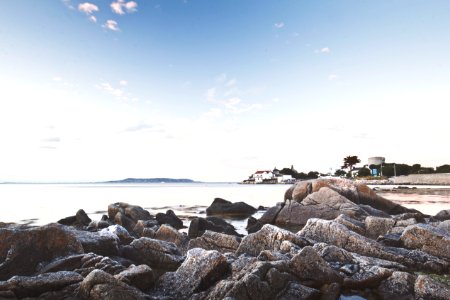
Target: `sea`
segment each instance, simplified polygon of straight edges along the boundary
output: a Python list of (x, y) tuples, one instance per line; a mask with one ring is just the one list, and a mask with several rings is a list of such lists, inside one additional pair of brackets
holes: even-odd
[[(83, 209), (93, 220), (99, 220), (103, 214), (107, 214), (107, 208), (109, 204), (117, 202), (124, 202), (140, 206), (148, 210), (153, 214), (171, 209), (182, 219), (187, 229), (193, 217), (206, 217), (205, 209), (218, 197), (234, 202), (242, 201), (257, 208), (262, 207), (267, 208), (283, 201), (284, 193), (290, 185), (271, 184), (267, 185), (245, 185), (234, 183), (186, 183), (106, 184), (0, 184), (0, 222), (11, 222), (23, 224), (40, 225), (56, 222), (65, 217), (74, 215), (79, 209)], [(444, 209), (450, 209), (450, 186), (409, 186), (403, 190), (392, 190), (396, 186), (374, 186), (378, 193), (384, 197), (407, 207), (416, 209), (426, 214), (433, 215)], [(226, 219), (236, 227), (239, 233), (246, 234), (245, 228), (247, 220), (239, 219)], [(259, 218), (265, 210), (260, 210), (253, 216)]]

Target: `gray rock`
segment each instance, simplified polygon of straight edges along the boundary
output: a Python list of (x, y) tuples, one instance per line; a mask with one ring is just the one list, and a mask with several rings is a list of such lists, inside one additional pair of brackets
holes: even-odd
[(279, 250), (282, 242), (286, 240), (291, 242), (299, 246), (304, 246), (309, 245), (308, 241), (291, 232), (277, 227), (272, 225), (266, 224), (258, 232), (250, 234), (243, 238), (236, 252), (237, 256), (245, 253), (254, 256), (258, 256), (261, 251), (266, 250)]
[(439, 222), (437, 226), (437, 228), (438, 228), (444, 231), (449, 235), (450, 235), (450, 220), (446, 220), (446, 221)]
[(276, 204), (276, 206), (272, 207), (269, 208), (263, 215), (262, 217), (255, 222), (249, 223), (246, 229), (247, 229), (248, 233), (254, 233), (258, 231), (266, 224), (275, 224), (275, 221), (278, 215), (285, 205), (286, 204), (281, 202)]
[(235, 252), (239, 246), (240, 242), (241, 242), (241, 238), (231, 235), (209, 231), (207, 230), (202, 236), (194, 239), (190, 240), (188, 245), (188, 249), (201, 248), (207, 250), (216, 250), (222, 253), (231, 252)]
[(336, 282), (338, 283), (342, 283), (342, 277), (330, 267), (326, 261), (312, 248), (312, 247), (308, 246), (303, 248), (300, 252), (291, 259), (290, 264), (291, 271), (302, 281), (310, 282), (309, 286), (321, 287), (324, 284)]
[(188, 234), (189, 238), (195, 238), (203, 235), (206, 230), (239, 236), (239, 235), (235, 230), (234, 226), (221, 219), (214, 217), (208, 217), (206, 218), (196, 218), (192, 219), (189, 227)]
[(337, 217), (334, 221), (341, 224), (345, 226), (350, 230), (362, 235), (366, 235), (365, 223), (362, 222), (343, 214), (342, 214)]
[(381, 218), (379, 217), (369, 216), (365, 219), (364, 223), (365, 221), (366, 236), (371, 238), (373, 239), (377, 239), (380, 235), (384, 235), (388, 233), (390, 229), (392, 229), (394, 226), (396, 222), (391, 218)]
[(35, 297), (49, 291), (59, 290), (65, 288), (65, 287), (82, 281), (83, 277), (77, 273), (73, 272), (61, 271), (61, 272), (41, 274), (43, 275), (25, 277), (27, 276), (15, 276), (13, 277), (3, 284), (0, 281), (0, 291), (9, 291), (13, 292), (15, 296), (20, 298), (29, 297)]
[(160, 226), (160, 227), (155, 234), (154, 238), (160, 240), (174, 243), (179, 249), (181, 252), (185, 254), (187, 250), (188, 242), (189, 244), (189, 239), (187, 235), (178, 231), (170, 225), (165, 225), (165, 224)]
[(212, 204), (206, 209), (206, 213), (208, 216), (217, 215), (224, 216), (239, 217), (246, 218), (250, 216), (255, 213), (257, 209), (243, 202), (239, 202), (233, 203), (229, 201), (219, 198), (215, 198)]
[(6, 280), (15, 275), (30, 275), (34, 274), (39, 263), (46, 261), (50, 261), (58, 257), (66, 256), (72, 254), (83, 253), (83, 247), (81, 242), (68, 230), (66, 226), (54, 224), (50, 224), (45, 226), (34, 228), (13, 227), (5, 228), (0, 228), (0, 280)]
[(444, 230), (425, 224), (415, 224), (417, 225), (408, 226), (404, 231), (400, 239), (407, 248), (420, 249), (432, 255), (440, 257), (450, 258), (450, 235)]
[(100, 236), (106, 236), (111, 235), (116, 238), (116, 240), (120, 241), (121, 244), (128, 244), (134, 239), (125, 228), (119, 225), (112, 225), (99, 231)]
[(75, 216), (73, 216), (67, 217), (58, 221), (57, 223), (64, 225), (71, 226), (73, 226), (81, 229), (90, 224), (92, 220), (90, 219), (83, 209), (79, 209), (81, 210), (78, 210)]
[(117, 279), (111, 275), (101, 270), (94, 270), (84, 279), (80, 285), (79, 292), (80, 296), (85, 299), (96, 300), (132, 300), (151, 299), (150, 297), (134, 287), (132, 287)]
[(135, 287), (143, 291), (146, 291), (153, 287), (155, 283), (155, 276), (152, 269), (146, 265), (141, 265), (137, 266), (131, 265), (130, 267), (116, 275), (114, 275), (115, 278), (127, 284)]
[(430, 218), (434, 221), (441, 221), (450, 220), (450, 209), (446, 209), (448, 210), (443, 210), (437, 213), (435, 216), (434, 216)]
[(449, 286), (434, 280), (430, 277), (425, 275), (419, 275), (415, 281), (414, 288), (416, 299), (433, 300), (446, 300), (450, 299), (450, 288)]
[(118, 250), (119, 241), (116, 235), (111, 233), (107, 231), (101, 232), (91, 232), (78, 230), (68, 226), (66, 230), (70, 232), (77, 240), (81, 242), (85, 253), (92, 252), (100, 255), (109, 256), (114, 256), (119, 254), (119, 248)]
[(147, 210), (143, 209), (142, 207), (128, 204), (129, 203), (117, 202), (119, 203), (110, 204), (108, 207), (108, 215), (110, 220), (112, 220), (117, 224), (122, 226), (126, 228), (129, 232), (132, 231), (138, 220), (150, 220), (154, 219)]
[(330, 262), (338, 262), (342, 264), (354, 264), (355, 262), (353, 255), (349, 252), (341, 248), (337, 247), (333, 245), (329, 245), (325, 243), (316, 243), (313, 247), (317, 252), (325, 261)]
[(171, 297), (177, 299), (188, 299), (192, 294), (201, 292), (208, 289), (215, 283), (227, 274), (229, 266), (225, 257), (217, 251), (209, 251), (198, 248), (195, 248), (188, 251), (186, 259), (176, 272), (171, 272), (163, 274), (158, 281), (156, 288), (156, 292), (168, 297)]
[(288, 285), (284, 290), (277, 295), (276, 299), (283, 300), (301, 300), (314, 299), (318, 299), (319, 295), (319, 291), (315, 289), (301, 285), (301, 284), (293, 282), (292, 282), (288, 284)]
[(414, 299), (414, 290), (415, 276), (405, 272), (396, 271), (392, 273), (390, 277), (382, 281), (378, 288), (378, 292), (382, 299), (386, 299), (387, 300), (391, 299), (402, 300), (407, 300)]
[(386, 279), (392, 275), (393, 271), (389, 269), (377, 266), (371, 266), (370, 268), (357, 272), (350, 276), (344, 279), (343, 287), (356, 289), (373, 288), (378, 286), (382, 280)]
[(153, 239), (143, 237), (135, 240), (127, 246), (123, 246), (123, 256), (139, 264), (145, 264), (149, 266), (153, 269), (172, 271), (176, 270), (180, 266), (184, 259), (180, 252), (174, 243)]

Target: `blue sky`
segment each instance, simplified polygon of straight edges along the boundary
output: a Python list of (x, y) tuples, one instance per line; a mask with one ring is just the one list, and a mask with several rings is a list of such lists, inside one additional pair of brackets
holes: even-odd
[(0, 152), (0, 181), (18, 180), (47, 181), (104, 180), (131, 177), (186, 177), (199, 180), (226, 181), (242, 180), (257, 169), (268, 169), (293, 165), (299, 171), (315, 170), (324, 172), (340, 167), (344, 156), (357, 155), (365, 162), (369, 156), (385, 156), (388, 162), (419, 163), (428, 167), (449, 163), (448, 112), (450, 69), (450, 1), (149, 1), (76, 1), (6, 1), (0, 15), (0, 136), (3, 140)]

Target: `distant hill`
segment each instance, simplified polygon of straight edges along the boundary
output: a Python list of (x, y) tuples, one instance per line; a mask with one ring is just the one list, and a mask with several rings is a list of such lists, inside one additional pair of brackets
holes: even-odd
[(105, 183), (195, 183), (196, 181), (189, 179), (183, 179), (163, 178), (128, 178), (126, 179), (114, 181), (108, 181)]

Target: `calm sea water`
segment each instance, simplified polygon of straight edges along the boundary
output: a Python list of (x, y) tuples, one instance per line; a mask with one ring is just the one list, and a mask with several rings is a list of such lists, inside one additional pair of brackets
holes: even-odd
[[(99, 219), (102, 214), (106, 214), (108, 204), (116, 202), (125, 202), (141, 206), (149, 210), (153, 214), (171, 209), (178, 215), (185, 218), (185, 225), (189, 224), (189, 217), (196, 216), (205, 216), (205, 210), (212, 202), (214, 198), (219, 197), (235, 202), (243, 201), (255, 207), (261, 206), (270, 207), (283, 200), (284, 192), (290, 185), (253, 185), (201, 183), (193, 184), (0, 184), (0, 200), (2, 204), (0, 211), (0, 221), (5, 222), (30, 223), (40, 225), (55, 222), (60, 219), (75, 214), (78, 209), (84, 209), (92, 219)], [(428, 214), (434, 214), (443, 209), (450, 209), (450, 188), (440, 193), (407, 192), (403, 193), (380, 192), (382, 196), (395, 201), (408, 207), (417, 209)], [(241, 233), (245, 233), (246, 220), (230, 220), (238, 229)], [(259, 217), (263, 212), (257, 212), (255, 217)]]

